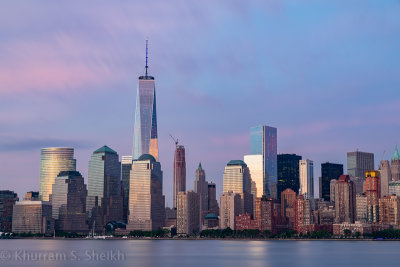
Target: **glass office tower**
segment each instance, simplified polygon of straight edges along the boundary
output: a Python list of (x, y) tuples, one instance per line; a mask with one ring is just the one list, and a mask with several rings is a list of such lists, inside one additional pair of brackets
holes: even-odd
[(72, 157), (74, 157), (74, 148), (56, 147), (51, 148), (42, 148), (40, 158), (40, 180), (39, 195), (41, 200), (45, 201), (49, 201), (49, 196), (52, 192), (52, 186), (54, 183), (56, 178), (61, 171), (76, 171), (76, 160)]
[(138, 159), (143, 154), (152, 154), (158, 162), (159, 157), (158, 152), (157, 118), (156, 111), (156, 103), (155, 82), (153, 76), (149, 76), (147, 72), (148, 68), (147, 61), (147, 41), (146, 43), (146, 72), (144, 76), (140, 76), (137, 91), (135, 118), (134, 129), (133, 152), (133, 160)]
[(261, 191), (264, 195), (268, 197), (277, 198), (277, 128), (272, 127), (268, 126), (260, 125), (261, 126), (252, 127), (250, 135), (250, 155), (262, 155), (263, 171), (263, 184), (257, 184), (257, 192)]
[(376, 169), (374, 167), (374, 155), (373, 153), (363, 152), (356, 150), (358, 151), (352, 152), (348, 152), (347, 155), (347, 173), (352, 177), (356, 177), (363, 178), (364, 180), (366, 171), (372, 170)]

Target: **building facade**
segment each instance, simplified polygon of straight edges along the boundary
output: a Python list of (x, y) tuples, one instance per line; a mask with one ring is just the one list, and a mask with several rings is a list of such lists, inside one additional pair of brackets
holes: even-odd
[(391, 161), (391, 169), (392, 181), (399, 181), (400, 179), (400, 156), (396, 145), (394, 154)]
[(84, 179), (80, 173), (76, 171), (64, 171), (59, 174), (54, 183), (52, 189), (52, 216), (55, 221), (55, 229), (56, 231), (83, 233), (88, 232), (88, 225), (86, 221), (86, 208), (87, 188), (84, 183)]
[(230, 160), (225, 168), (223, 176), (223, 192), (227, 192), (231, 191), (236, 194), (236, 193), (241, 195), (243, 213), (248, 213), (253, 215), (253, 196), (251, 193), (251, 181), (250, 174), (249, 170), (247, 166), (243, 161), (239, 160)]
[(74, 158), (74, 148), (56, 147), (51, 148), (42, 148), (40, 152), (40, 176), (39, 195), (41, 200), (46, 201), (50, 201), (49, 197), (52, 191), (52, 186), (54, 183), (56, 178), (61, 171), (76, 171), (76, 161)]
[(281, 214), (287, 223), (293, 227), (294, 221), (294, 208), (296, 200), (296, 192), (289, 188), (288, 188), (282, 192), (281, 197)]
[(150, 154), (145, 154), (133, 161), (132, 165), (129, 195), (129, 217), (127, 229), (132, 230), (152, 231), (160, 229), (163, 225), (165, 218), (165, 198), (162, 193), (163, 177), (160, 163)]
[(264, 196), (260, 198), (256, 198), (255, 216), (255, 220), (257, 224), (259, 231), (264, 233), (265, 231), (269, 231), (269, 233), (274, 234), (276, 233), (275, 221), (274, 210), (274, 201), (272, 198), (268, 198)]
[(379, 171), (366, 171), (366, 185), (367, 207), (367, 222), (379, 222), (380, 215), (379, 214), (379, 199), (381, 196), (380, 188), (381, 190), (380, 181), (380, 175)]
[(400, 225), (400, 198), (397, 196), (393, 195), (389, 195), (379, 199), (379, 210), (380, 220), (379, 220), (381, 224), (398, 225)]
[(308, 226), (312, 224), (312, 211), (310, 199), (305, 198), (303, 195), (298, 195), (296, 199), (295, 206), (295, 216), (294, 229), (297, 233), (301, 233), (304, 232), (303, 229), (307, 229)]
[(185, 192), (186, 190), (186, 167), (185, 154), (185, 150), (184, 146), (180, 145), (177, 145), (175, 151), (174, 156), (173, 177), (173, 207), (176, 208), (177, 206), (177, 194), (180, 192)]
[(209, 182), (208, 185), (208, 213), (213, 213), (218, 216), (219, 212), (219, 208), (218, 203), (216, 196), (216, 184), (212, 182)]
[(335, 217), (335, 223), (339, 224), (344, 222), (348, 222), (353, 223), (356, 217), (356, 199), (355, 188), (353, 183), (350, 179), (350, 175), (341, 175), (335, 186), (335, 212), (336, 216)]
[(202, 167), (201, 163), (199, 163), (198, 167), (195, 174), (194, 188), (194, 192), (198, 193), (200, 196), (200, 200), (201, 212), (204, 216), (207, 213), (208, 209), (208, 184), (206, 180), (206, 176), (205, 171)]
[(52, 207), (50, 202), (40, 201), (19, 201), (21, 202), (16, 202), (13, 210), (12, 233), (30, 233), (37, 234), (35, 233), (46, 234), (53, 234), (54, 230), (54, 220), (52, 217)]
[(324, 200), (329, 201), (330, 201), (330, 181), (334, 179), (337, 180), (342, 174), (343, 176), (343, 165), (341, 164), (331, 163), (327, 162), (321, 164), (321, 176), (320, 191), (320, 195)]
[(347, 155), (347, 172), (349, 176), (355, 177), (364, 178), (365, 176), (366, 171), (375, 169), (374, 164), (374, 155), (373, 153), (363, 152), (356, 150), (358, 151), (352, 152), (348, 152)]
[(314, 197), (314, 170), (313, 161), (307, 159), (305, 160), (300, 160), (299, 163), (300, 186), (300, 191), (299, 193), (303, 195), (305, 198), (309, 199), (313, 199)]
[(200, 195), (193, 191), (184, 192), (180, 191), (177, 196), (177, 233), (180, 234), (191, 235), (195, 235), (199, 234), (201, 230), (200, 223), (201, 222), (200, 217)]
[(252, 127), (250, 130), (250, 155), (262, 155), (263, 171), (263, 178), (262, 183), (258, 180), (253, 180), (256, 182), (257, 190), (257, 194), (259, 195), (261, 191), (263, 195), (277, 199), (277, 128), (272, 127), (268, 126), (260, 125), (261, 126)]
[(240, 194), (234, 193), (231, 191), (222, 194), (220, 198), (220, 221), (219, 219), (220, 229), (232, 228), (230, 229), (235, 230), (235, 220), (236, 216), (243, 213), (241, 206), (241, 198)]
[(157, 120), (156, 103), (155, 81), (153, 76), (148, 75), (148, 70), (147, 41), (146, 43), (146, 58), (145, 75), (139, 77), (137, 91), (136, 104), (134, 128), (133, 149), (133, 159), (135, 160), (144, 154), (151, 154), (158, 162), (159, 158), (158, 145)]
[(17, 194), (12, 191), (6, 190), (0, 190), (0, 232), (11, 232), (12, 230), (12, 225), (13, 207), (17, 200), (18, 202), (18, 198)]
[(385, 196), (389, 195), (389, 183), (392, 179), (391, 173), (390, 164), (388, 160), (381, 160), (379, 168), (380, 175), (381, 181), (381, 196)]
[(393, 181), (389, 183), (389, 195), (393, 195), (400, 196), (400, 181)]
[(300, 186), (299, 167), (299, 163), (301, 159), (302, 161), (302, 156), (294, 154), (278, 154), (277, 157), (278, 181), (277, 189), (278, 193), (278, 197), (280, 197), (282, 192), (288, 188), (292, 189), (295, 193), (299, 192)]
[(356, 195), (356, 221), (363, 222), (364, 224), (367, 220), (367, 197), (366, 193), (360, 193)]
[(132, 166), (132, 156), (122, 156), (121, 163), (121, 175), (122, 189), (121, 193), (123, 193), (123, 222), (127, 222), (128, 213), (129, 199), (129, 191), (130, 173)]

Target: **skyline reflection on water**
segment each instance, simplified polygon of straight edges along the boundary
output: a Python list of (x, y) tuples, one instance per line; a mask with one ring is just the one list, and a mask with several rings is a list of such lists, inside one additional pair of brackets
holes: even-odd
[(279, 241), (199, 240), (22, 240), (0, 240), (0, 266), (141, 266), (190, 266), (194, 267), (201, 266), (272, 266), (294, 265), (303, 266), (344, 266), (375, 265), (379, 266), (393, 264), (398, 265), (400, 254), (400, 242), (346, 241), (293, 241), (285, 240)]

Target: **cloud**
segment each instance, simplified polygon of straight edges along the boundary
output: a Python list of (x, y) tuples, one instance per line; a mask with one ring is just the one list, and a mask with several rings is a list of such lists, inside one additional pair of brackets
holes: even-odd
[(0, 153), (9, 152), (30, 151), (34, 150), (38, 150), (45, 147), (71, 147), (77, 149), (82, 149), (89, 148), (93, 146), (91, 142), (86, 140), (66, 140), (62, 139), (42, 138), (20, 139), (10, 138), (9, 137), (7, 141), (3, 136), (0, 142)]

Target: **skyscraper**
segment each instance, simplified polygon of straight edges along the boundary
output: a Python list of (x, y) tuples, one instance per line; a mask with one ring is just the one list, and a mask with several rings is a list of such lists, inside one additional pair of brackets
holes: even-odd
[(178, 192), (185, 192), (186, 190), (186, 169), (185, 154), (185, 150), (184, 146), (180, 145), (177, 145), (175, 151), (174, 155), (173, 178), (173, 207), (176, 208), (177, 202), (177, 196)]
[(86, 222), (86, 207), (87, 189), (84, 183), (84, 179), (80, 173), (76, 171), (63, 171), (58, 175), (52, 188), (52, 216), (55, 220), (55, 229), (59, 231), (83, 233), (88, 232), (88, 226)]
[(281, 194), (285, 189), (289, 188), (298, 193), (300, 188), (299, 167), (299, 162), (303, 157), (295, 154), (278, 154), (277, 157), (278, 179), (278, 183), (277, 187), (278, 193), (279, 198)]
[[(93, 225), (93, 220), (96, 220), (96, 231), (103, 228), (106, 223), (113, 220), (120, 221), (123, 219), (123, 200), (121, 194), (121, 165), (118, 154), (106, 145), (94, 151), (89, 162), (88, 177), (88, 186), (87, 209), (91, 218), (90, 225)], [(94, 206), (99, 208), (93, 210)]]
[(320, 192), (321, 197), (325, 199), (323, 200), (330, 201), (330, 181), (333, 179), (339, 179), (340, 176), (343, 175), (343, 166), (342, 164), (338, 164), (326, 162), (321, 164), (321, 184), (320, 186), (322, 190), (322, 192)]
[(394, 154), (391, 161), (391, 170), (392, 180), (395, 181), (399, 181), (400, 179), (400, 156), (396, 145)]
[(205, 179), (205, 172), (200, 162), (199, 164), (195, 174), (196, 177), (194, 183), (194, 192), (198, 193), (200, 196), (200, 207), (202, 214), (205, 214), (208, 210), (208, 184), (206, 180)]
[(335, 215), (336, 213), (335, 219), (335, 223), (339, 224), (345, 222), (355, 223), (356, 215), (356, 198), (355, 187), (353, 183), (350, 179), (349, 175), (341, 175), (335, 185)]
[(384, 224), (388, 224), (398, 226), (400, 223), (400, 200), (398, 196), (393, 195), (389, 195), (379, 199), (380, 223)]
[(157, 121), (156, 108), (156, 98), (154, 77), (148, 75), (148, 44), (146, 40), (146, 58), (145, 75), (139, 77), (137, 92), (134, 129), (133, 152), (133, 160), (138, 159), (143, 154), (152, 154), (157, 161), (159, 157), (158, 146)]
[(250, 131), (250, 155), (262, 155), (262, 162), (263, 178), (261, 182), (258, 178), (253, 180), (256, 182), (257, 188), (257, 195), (261, 195), (259, 192), (267, 197), (271, 197), (277, 200), (277, 129), (273, 127), (260, 125), (261, 126), (252, 127)]
[(243, 213), (240, 194), (234, 193), (231, 191), (227, 192), (224, 192), (220, 197), (220, 218), (219, 222), (221, 230), (222, 229), (230, 228), (235, 231), (235, 220), (236, 216), (242, 213)]
[(16, 201), (18, 201), (18, 197), (17, 194), (12, 191), (6, 190), (0, 190), (0, 232), (11, 232), (12, 230), (12, 225), (13, 207)]
[(121, 165), (121, 176), (123, 192), (123, 216), (124, 222), (127, 222), (127, 218), (129, 202), (129, 189), (130, 173), (132, 166), (132, 156), (122, 156)]
[(211, 182), (209, 183), (208, 184), (208, 211), (209, 213), (213, 213), (218, 216), (219, 212), (218, 201), (217, 203), (216, 194), (216, 184)]
[(391, 182), (392, 178), (390, 166), (390, 164), (388, 160), (381, 160), (380, 164), (379, 169), (381, 180), (381, 196), (388, 196), (389, 194), (389, 182)]
[(303, 229), (312, 224), (312, 212), (311, 203), (310, 199), (306, 199), (303, 195), (298, 195), (295, 202), (295, 215), (294, 230), (298, 233), (300, 233), (304, 231)]
[(363, 152), (356, 150), (358, 151), (352, 152), (348, 152), (347, 155), (347, 174), (353, 177), (365, 178), (365, 172), (369, 170), (373, 170), (375, 169), (374, 164), (374, 154), (372, 153)]
[(152, 231), (157, 230), (163, 226), (165, 218), (165, 198), (162, 194), (163, 176), (160, 163), (150, 154), (145, 154), (133, 161), (132, 165), (129, 195), (129, 217), (127, 229), (132, 230)]
[(379, 199), (381, 196), (380, 188), (381, 190), (380, 181), (380, 175), (379, 171), (375, 171), (374, 170), (370, 171), (366, 171), (366, 185), (367, 207), (367, 222), (378, 222), (380, 217), (379, 212)]
[(223, 176), (223, 193), (231, 191), (236, 194), (240, 194), (242, 201), (242, 209), (244, 213), (248, 213), (253, 214), (253, 196), (251, 193), (251, 180), (249, 170), (247, 166), (243, 161), (239, 160), (230, 160), (225, 168)]
[(299, 163), (300, 186), (300, 194), (301, 194), (307, 199), (313, 199), (314, 197), (314, 174), (313, 161), (307, 159), (305, 160), (300, 160)]
[(294, 221), (294, 207), (296, 200), (296, 192), (289, 188), (286, 188), (281, 194), (281, 216), (287, 221), (289, 225), (293, 225)]
[(39, 195), (41, 200), (45, 201), (49, 201), (49, 196), (52, 191), (52, 186), (56, 178), (61, 171), (76, 171), (76, 160), (72, 157), (74, 157), (74, 148), (56, 147), (50, 148), (41, 148), (40, 167), (40, 180)]

